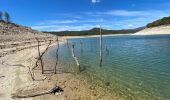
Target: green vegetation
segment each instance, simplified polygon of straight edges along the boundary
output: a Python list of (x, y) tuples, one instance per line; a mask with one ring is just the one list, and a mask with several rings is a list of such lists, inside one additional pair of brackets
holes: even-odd
[(170, 17), (165, 17), (161, 19), (160, 19), (148, 24), (147, 27), (148, 28), (159, 26), (163, 25), (167, 25), (170, 24)]
[[(0, 11), (0, 21), (3, 22), (10, 23), (11, 21), (10, 20), (10, 16), (8, 12), (4, 12), (4, 13)], [(5, 17), (5, 20), (2, 18)]]
[(0, 21), (2, 21), (3, 14), (0, 10)]
[(5, 19), (5, 21), (8, 23), (10, 23), (10, 16), (8, 12), (6, 12), (4, 13)]
[[(77, 36), (92, 35), (99, 35), (100, 29), (98, 28), (94, 28), (90, 30), (80, 31), (68, 31), (54, 32), (49, 32), (45, 31), (45, 33), (49, 33), (54, 34), (60, 36)], [(114, 34), (127, 34), (134, 33), (143, 29), (144, 28), (138, 28), (136, 29), (119, 30), (108, 30), (102, 29), (102, 33), (103, 35)]]

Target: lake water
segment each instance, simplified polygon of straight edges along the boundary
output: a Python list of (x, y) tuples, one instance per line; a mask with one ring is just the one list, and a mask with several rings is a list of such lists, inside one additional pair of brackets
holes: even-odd
[[(114, 95), (120, 97), (120, 100), (170, 100), (170, 35), (160, 35), (155, 36), (123, 36), (103, 37), (103, 62), (101, 67), (100, 64), (100, 51), (99, 38), (92, 38), (70, 39), (69, 42), (70, 46), (65, 45), (61, 45), (59, 51), (59, 61), (61, 62), (58, 64), (63, 66), (62, 71), (74, 73), (76, 69), (76, 65), (71, 55), (71, 49), (70, 51), (71, 44), (75, 44), (75, 54), (79, 60), (82, 72), (79, 74), (80, 78), (83, 78), (88, 80), (90, 84), (97, 85), (105, 89)], [(50, 49), (47, 53), (47, 57), (50, 61), (54, 62), (56, 57), (55, 53), (56, 51), (56, 47)]]

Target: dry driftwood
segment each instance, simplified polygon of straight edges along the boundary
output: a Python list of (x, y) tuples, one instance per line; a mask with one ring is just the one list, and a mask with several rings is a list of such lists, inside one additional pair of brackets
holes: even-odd
[(27, 98), (40, 96), (48, 94), (52, 94), (59, 93), (63, 92), (64, 90), (58, 86), (56, 86), (49, 91), (44, 92), (42, 93), (30, 95), (14, 95), (10, 98), (16, 99), (17, 98)]
[(0, 76), (0, 78), (6, 77), (4, 76)]

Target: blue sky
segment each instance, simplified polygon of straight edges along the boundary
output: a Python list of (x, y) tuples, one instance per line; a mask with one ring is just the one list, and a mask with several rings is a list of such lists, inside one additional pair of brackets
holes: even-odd
[(23, 25), (28, 26), (41, 31), (52, 31), (75, 30), (85, 30), (90, 29), (94, 27), (99, 27), (99, 25), (106, 29), (124, 29), (135, 28), (139, 27), (144, 26), (148, 23), (160, 18), (167, 16), (170, 16), (170, 0), (0, 0), (0, 11), (5, 11), (9, 12), (11, 16), (11, 20), (16, 23)]

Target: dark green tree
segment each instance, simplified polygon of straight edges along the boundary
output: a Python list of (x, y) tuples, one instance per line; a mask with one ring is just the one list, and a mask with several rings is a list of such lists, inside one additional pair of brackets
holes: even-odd
[(3, 14), (0, 10), (0, 21), (2, 21), (2, 18)]
[(5, 19), (5, 21), (8, 23), (10, 23), (10, 16), (8, 12), (6, 12), (4, 13)]

